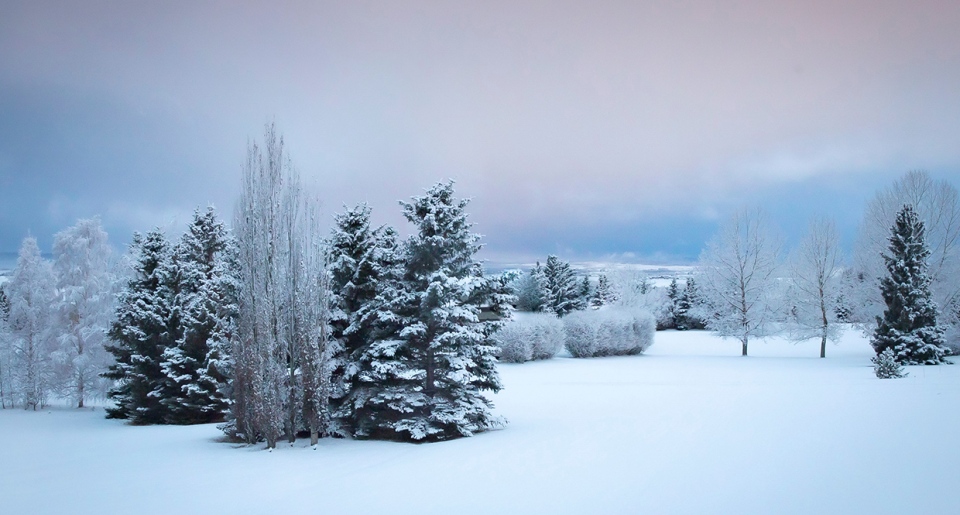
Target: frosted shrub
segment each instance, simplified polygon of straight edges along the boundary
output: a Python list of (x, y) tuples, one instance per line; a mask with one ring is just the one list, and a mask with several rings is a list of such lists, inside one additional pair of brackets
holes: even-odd
[(564, 340), (565, 346), (572, 356), (579, 358), (620, 355), (633, 355), (642, 353), (652, 344), (656, 325), (654, 317), (648, 311), (636, 309), (601, 309), (575, 312), (563, 318)]
[(553, 314), (539, 313), (514, 313), (515, 319), (505, 324), (496, 334), (496, 338), (500, 347), (500, 361), (519, 363), (532, 360), (548, 359), (554, 357), (560, 349), (564, 339), (563, 326), (560, 320)]

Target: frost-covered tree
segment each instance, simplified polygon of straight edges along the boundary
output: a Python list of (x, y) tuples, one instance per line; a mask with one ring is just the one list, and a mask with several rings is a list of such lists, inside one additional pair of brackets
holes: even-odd
[(694, 277), (687, 277), (679, 305), (679, 308), (684, 314), (682, 323), (685, 329), (704, 329), (705, 325), (704, 304), (700, 290)]
[(598, 278), (596, 287), (592, 296), (590, 304), (594, 307), (597, 308), (604, 305), (611, 304), (617, 301), (617, 296), (609, 277), (605, 274), (600, 274)]
[(930, 253), (928, 260), (928, 273), (931, 279), (931, 296), (940, 308), (941, 325), (945, 327), (947, 344), (960, 350), (960, 196), (955, 186), (944, 180), (936, 181), (923, 171), (913, 171), (906, 174), (889, 187), (879, 192), (868, 205), (859, 229), (853, 256), (853, 278), (845, 295), (851, 311), (850, 319), (861, 324), (866, 331), (873, 331), (875, 318), (881, 315), (886, 305), (880, 293), (880, 282), (887, 273), (884, 259), (880, 256), (888, 249), (889, 231), (903, 205), (911, 205), (925, 225), (926, 240)]
[(321, 431), (318, 420), (325, 418), (329, 375), (326, 319), (322, 319), (330, 305), (325, 288), (323, 247), (320, 243), (318, 201), (304, 193), (297, 173), (284, 150), (283, 141), (272, 124), (266, 127), (263, 145), (250, 144), (243, 169), (241, 194), (234, 220), (240, 272), (237, 328), (233, 348), (233, 376), (230, 422), (223, 427), (226, 432), (250, 443), (265, 440), (268, 448), (274, 448), (282, 435), (292, 442), (300, 428)]
[(880, 288), (886, 307), (882, 317), (877, 317), (877, 326), (870, 342), (879, 355), (887, 349), (892, 349), (898, 362), (904, 364), (939, 364), (945, 362), (943, 328), (938, 325), (938, 307), (931, 297), (927, 260), (931, 254), (925, 242), (925, 225), (911, 205), (905, 205), (898, 214), (890, 234), (888, 251), (883, 255), (888, 273), (881, 281)]
[(9, 301), (8, 325), (11, 355), (11, 380), (14, 401), (27, 409), (36, 409), (44, 406), (54, 384), (54, 373), (50, 356), (56, 345), (51, 328), (55, 313), (52, 308), (54, 300), (54, 277), (50, 263), (43, 259), (35, 238), (27, 237), (22, 242), (16, 266), (9, 282), (3, 286)]
[(337, 431), (346, 434), (352, 433), (353, 415), (352, 404), (345, 401), (358, 382), (359, 361), (366, 347), (370, 344), (375, 325), (375, 317), (371, 310), (374, 300), (383, 289), (384, 282), (398, 264), (396, 232), (390, 227), (372, 228), (370, 224), (371, 208), (363, 204), (335, 216), (333, 230), (329, 240), (330, 282), (333, 304), (330, 324), (333, 338), (338, 344), (333, 357), (333, 370), (331, 380), (331, 406)]
[(840, 334), (837, 306), (837, 300), (841, 294), (841, 272), (842, 260), (838, 236), (834, 223), (826, 218), (817, 218), (811, 222), (806, 235), (789, 259), (790, 299), (792, 307), (790, 321), (791, 337), (796, 340), (820, 339), (820, 357), (824, 359), (827, 341), (837, 339)]
[(686, 310), (681, 306), (682, 300), (682, 294), (676, 277), (673, 277), (667, 288), (667, 297), (669, 300), (669, 304), (667, 308), (667, 312), (671, 323), (671, 327), (683, 330), (683, 319), (686, 314)]
[(523, 274), (517, 279), (515, 289), (517, 300), (516, 306), (518, 311), (539, 312), (543, 311), (546, 304), (547, 294), (543, 272), (543, 268), (538, 261), (534, 268)]
[(578, 285), (573, 271), (569, 263), (562, 261), (555, 255), (549, 255), (543, 270), (544, 287), (546, 294), (544, 309), (548, 310), (561, 317), (575, 310), (582, 308)]
[(590, 280), (588, 275), (585, 275), (580, 282), (578, 301), (578, 305), (577, 309), (586, 309), (590, 304), (593, 294), (593, 290), (591, 286)]
[(5, 409), (14, 405), (13, 397), (12, 368), (12, 353), (9, 325), (10, 303), (2, 284), (0, 284), (0, 409)]
[(132, 274), (118, 296), (114, 319), (107, 334), (109, 340), (105, 347), (106, 351), (113, 355), (114, 362), (102, 376), (115, 382), (106, 395), (115, 403), (106, 409), (108, 418), (126, 418), (137, 424), (156, 424), (165, 421), (167, 411), (160, 394), (166, 380), (161, 364), (164, 351), (175, 344), (171, 336), (171, 305), (169, 291), (171, 279), (168, 275), (170, 254), (170, 247), (161, 229), (156, 229), (144, 235), (135, 234), (130, 247)]
[(416, 229), (403, 246), (403, 266), (398, 275), (377, 298), (379, 333), (360, 359), (359, 384), (350, 395), (356, 414), (355, 436), (416, 441), (433, 441), (471, 435), (500, 423), (490, 414), (491, 402), (480, 393), (484, 390), (498, 391), (501, 387), (496, 368), (496, 346), (490, 337), (501, 322), (480, 320), (481, 306), (488, 304), (495, 314), (505, 309), (491, 293), (491, 286), (475, 256), (480, 247), (479, 235), (472, 233), (465, 209), (468, 201), (455, 199), (452, 181), (435, 185), (423, 195), (401, 203), (404, 215)]
[(54, 259), (53, 266), (57, 283), (57, 297), (54, 306), (57, 316), (58, 349), (54, 356), (57, 365), (59, 390), (63, 396), (72, 398), (81, 409), (86, 397), (104, 395), (109, 385), (100, 374), (107, 370), (110, 360), (104, 346), (114, 307), (115, 296), (112, 252), (107, 235), (98, 218), (80, 220), (73, 226), (56, 234), (53, 247)]
[(183, 424), (211, 422), (222, 419), (227, 406), (223, 393), (226, 378), (216, 365), (210, 362), (224, 359), (222, 346), (211, 350), (211, 341), (217, 328), (231, 325), (231, 320), (220, 320), (221, 316), (231, 316), (231, 310), (223, 305), (237, 302), (230, 295), (231, 279), (221, 275), (238, 273), (222, 265), (231, 241), (223, 224), (218, 218), (214, 209), (210, 207), (204, 212), (197, 210), (189, 227), (171, 253), (174, 279), (176, 283), (170, 303), (174, 315), (176, 341), (163, 352), (160, 365), (166, 377), (162, 390), (162, 403), (166, 408), (166, 422)]
[(742, 355), (747, 357), (749, 341), (754, 338), (762, 338), (771, 334), (776, 311), (775, 296), (781, 251), (780, 239), (770, 229), (762, 212), (758, 210), (741, 210), (731, 217), (708, 243), (701, 255), (698, 270), (708, 314), (707, 326), (723, 337), (735, 337), (742, 343)]

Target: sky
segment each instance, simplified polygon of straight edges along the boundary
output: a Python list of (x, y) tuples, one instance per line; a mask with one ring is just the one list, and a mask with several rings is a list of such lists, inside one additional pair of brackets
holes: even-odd
[(907, 170), (921, 169), (960, 186), (960, 2), (952, 1), (545, 1), (156, 2), (0, 0), (0, 252), (14, 251), (29, 233), (49, 250), (54, 233), (82, 218), (99, 215), (118, 248), (135, 232), (159, 227), (180, 233), (196, 207), (214, 204), (229, 221), (239, 188), (240, 171), (248, 143), (262, 137), (265, 123), (276, 123), (296, 168), (321, 199), (328, 216), (360, 201), (372, 205), (374, 221), (407, 230), (396, 201), (417, 195), (437, 181), (454, 179), (459, 196), (471, 198), (470, 217), (486, 243), (482, 256), (494, 262), (528, 262), (555, 253), (566, 259), (681, 263), (693, 261), (720, 222), (741, 206), (762, 206), (792, 241), (799, 238), (812, 215), (834, 216), (845, 242), (852, 242), (865, 202)]

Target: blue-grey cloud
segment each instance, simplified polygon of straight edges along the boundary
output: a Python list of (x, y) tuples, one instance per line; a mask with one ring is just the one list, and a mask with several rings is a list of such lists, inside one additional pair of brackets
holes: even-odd
[(0, 9), (0, 174), (2, 181), (0, 249), (11, 249), (29, 228), (42, 240), (77, 217), (100, 213), (118, 240), (131, 231), (186, 218), (194, 206), (215, 202), (228, 216), (247, 139), (258, 135), (265, 120), (277, 120), (299, 169), (320, 191), (329, 213), (344, 203), (371, 202), (379, 221), (402, 225), (396, 203), (439, 179), (456, 178), (459, 192), (474, 199), (471, 207), (478, 230), (488, 235), (488, 255), (540, 255), (550, 251), (582, 256), (624, 255), (692, 259), (718, 220), (743, 203), (766, 204), (789, 233), (800, 231), (813, 211), (836, 215), (849, 234), (872, 191), (908, 169), (921, 168), (950, 178), (960, 167), (960, 3), (945, 1), (681, 2), (491, 2), (168, 2), (153, 4), (102, 1), (78, 3), (7, 2)]

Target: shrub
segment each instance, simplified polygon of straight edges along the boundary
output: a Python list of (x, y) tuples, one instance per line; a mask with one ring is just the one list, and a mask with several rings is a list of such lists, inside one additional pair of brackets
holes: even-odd
[(616, 308), (574, 312), (563, 319), (564, 339), (565, 346), (572, 356), (577, 358), (623, 355), (633, 355), (643, 353), (653, 342), (656, 321), (653, 316), (646, 310)]
[(874, 370), (877, 377), (882, 379), (889, 378), (901, 378), (907, 375), (904, 371), (904, 367), (897, 362), (892, 348), (888, 347), (882, 352), (870, 360), (874, 365)]
[(545, 313), (514, 313), (514, 320), (508, 322), (496, 333), (495, 337), (500, 348), (499, 361), (518, 363), (534, 360), (548, 359), (554, 357), (560, 349), (564, 339), (562, 322), (554, 315)]

